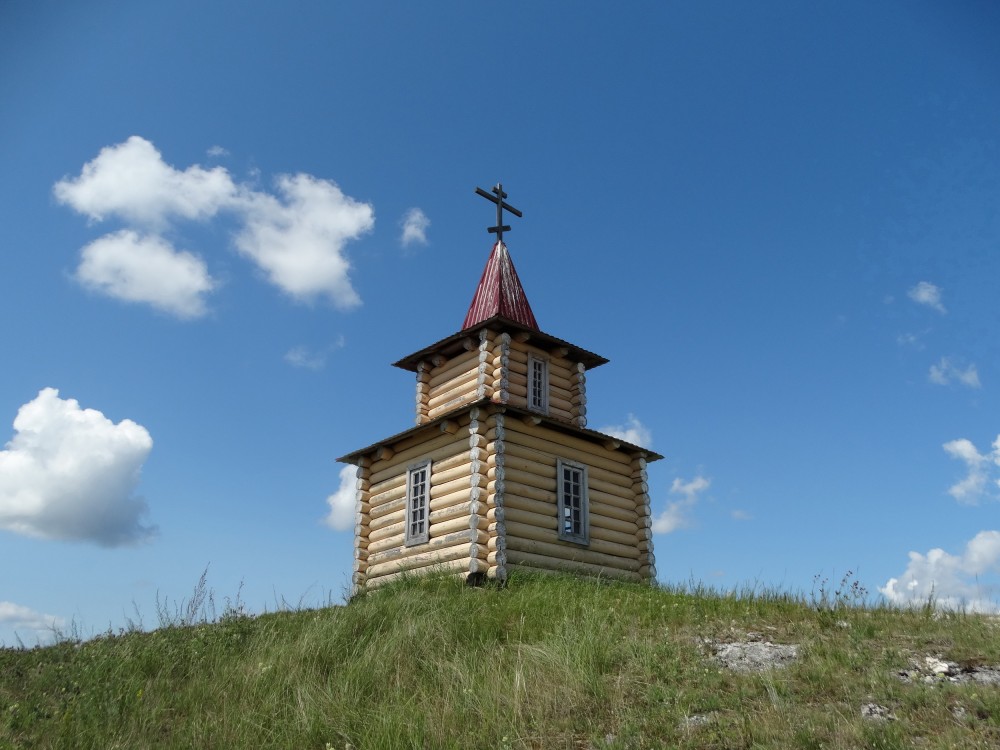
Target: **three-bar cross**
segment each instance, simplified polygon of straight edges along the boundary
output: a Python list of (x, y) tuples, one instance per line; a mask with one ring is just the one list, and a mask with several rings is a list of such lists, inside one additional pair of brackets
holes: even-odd
[(497, 210), (497, 225), (493, 227), (488, 227), (488, 232), (497, 234), (498, 241), (502, 242), (503, 232), (511, 230), (511, 226), (503, 224), (503, 211), (507, 210), (519, 218), (523, 216), (521, 211), (511, 206), (503, 200), (508, 197), (502, 188), (502, 184), (498, 183), (491, 191), (493, 195), (478, 187), (474, 192), (496, 204)]

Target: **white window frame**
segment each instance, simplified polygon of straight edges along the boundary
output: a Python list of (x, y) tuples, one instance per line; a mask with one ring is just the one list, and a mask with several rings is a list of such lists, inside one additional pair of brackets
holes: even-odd
[[(549, 408), (549, 362), (545, 359), (529, 352), (527, 364), (527, 409), (543, 414), (548, 414)], [(536, 365), (540, 368), (541, 378), (540, 389), (536, 389), (535, 372)], [(539, 404), (535, 403), (535, 396), (537, 392)]]
[(430, 459), (410, 465), (407, 470), (406, 489), (406, 508), (404, 522), (404, 546), (412, 546), (429, 542), (429, 531), (431, 463)]
[[(556, 463), (558, 539), (582, 545), (589, 545), (589, 504), (588, 469), (586, 465), (574, 461), (558, 458)], [(574, 497), (571, 491), (572, 487), (567, 487), (567, 479), (566, 472), (570, 472), (570, 478), (574, 475), (578, 478), (579, 498)], [(579, 511), (579, 516), (576, 520), (572, 518), (574, 511)], [(570, 520), (570, 529), (566, 525), (566, 520)], [(578, 503), (579, 508), (574, 507)]]

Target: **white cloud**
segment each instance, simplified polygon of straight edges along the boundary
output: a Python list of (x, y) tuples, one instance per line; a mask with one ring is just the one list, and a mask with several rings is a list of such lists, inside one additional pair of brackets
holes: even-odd
[(599, 431), (636, 445), (647, 447), (651, 447), (652, 443), (652, 438), (651, 431), (640, 422), (640, 420), (630, 413), (627, 417), (625, 425), (614, 425), (602, 427)]
[(339, 476), (340, 483), (338, 489), (325, 500), (330, 507), (330, 511), (324, 520), (325, 524), (336, 530), (346, 530), (354, 528), (356, 515), (357, 469), (354, 465), (346, 465), (341, 470)]
[(345, 346), (346, 341), (343, 335), (339, 335), (331, 344), (324, 348), (314, 351), (305, 346), (295, 346), (284, 355), (284, 360), (292, 366), (308, 369), (319, 370), (324, 369), (329, 354)]
[[(123, 143), (103, 148), (97, 157), (84, 165), (78, 177), (61, 179), (52, 189), (58, 201), (98, 222), (115, 217), (126, 223), (126, 229), (90, 244), (90, 267), (81, 266), (76, 278), (103, 293), (160, 307), (189, 318), (204, 313), (204, 294), (215, 286), (203, 262), (192, 254), (175, 251), (164, 235), (180, 220), (207, 222), (223, 211), (238, 222), (233, 241), (241, 254), (257, 264), (270, 282), (299, 301), (325, 296), (338, 308), (349, 309), (361, 303), (349, 277), (351, 266), (344, 251), (347, 243), (370, 231), (375, 223), (373, 207), (346, 196), (335, 183), (304, 174), (278, 176), (275, 195), (235, 182), (223, 166), (206, 169), (196, 165), (180, 170), (167, 164), (151, 142), (135, 135)], [(150, 282), (162, 272), (164, 264), (171, 266), (164, 282), (152, 289)], [(224, 150), (213, 146), (208, 153), (213, 156), (224, 155)], [(132, 247), (126, 252), (125, 239)]]
[(401, 243), (405, 248), (414, 243), (425, 245), (427, 244), (426, 232), (429, 227), (431, 222), (424, 212), (418, 208), (410, 208), (403, 217), (401, 224), (402, 228)]
[(81, 408), (76, 400), (59, 398), (57, 389), (44, 388), (35, 399), (20, 407), (13, 424), (15, 434), (0, 453), (0, 529), (29, 536), (49, 539), (90, 541), (106, 547), (134, 544), (150, 538), (156, 530), (141, 523), (147, 512), (146, 501), (134, 495), (142, 466), (152, 449), (152, 440), (145, 428), (128, 419), (115, 424), (97, 410)]
[(940, 607), (948, 609), (964, 609), (968, 611), (994, 613), (998, 612), (998, 595), (1000, 587), (985, 576), (1000, 573), (1000, 531), (987, 530), (980, 532), (968, 542), (962, 555), (952, 555), (939, 548), (932, 549), (924, 555), (913, 551), (909, 552), (909, 562), (905, 571), (899, 578), (891, 578), (879, 590), (891, 603), (903, 606), (921, 606), (932, 600)]
[(100, 238), (83, 248), (75, 277), (85, 287), (123, 301), (145, 303), (183, 319), (198, 318), (206, 313), (205, 297), (216, 285), (202, 260), (189, 252), (175, 250), (164, 238), (155, 235), (142, 236), (131, 230), (123, 230)]
[(326, 356), (321, 352), (313, 352), (303, 346), (296, 346), (287, 352), (284, 357), (285, 361), (295, 367), (316, 370), (322, 370), (326, 363)]
[(990, 484), (1000, 485), (1000, 480), (991, 480), (991, 476), (994, 472), (994, 467), (1000, 466), (1000, 435), (992, 444), (990, 453), (981, 454), (972, 442), (967, 439), (956, 439), (943, 444), (943, 449), (952, 457), (965, 463), (967, 472), (965, 477), (948, 489), (948, 493), (963, 504), (976, 504), (982, 499), (990, 496), (989, 489)]
[(15, 630), (44, 631), (53, 631), (63, 628), (66, 624), (64, 619), (56, 616), (39, 613), (25, 606), (5, 601), (0, 601), (0, 624)]
[(223, 147), (218, 145), (214, 145), (208, 149), (206, 153), (210, 157), (215, 158), (219, 158), (229, 156), (229, 151)]
[(964, 368), (956, 363), (949, 357), (942, 357), (938, 363), (931, 365), (928, 376), (929, 381), (935, 384), (946, 385), (955, 382), (970, 388), (977, 388), (981, 387), (977, 369), (975, 365), (971, 364)]
[(133, 136), (123, 143), (103, 148), (95, 159), (85, 164), (78, 178), (62, 178), (54, 187), (54, 194), (59, 201), (97, 221), (115, 216), (141, 226), (162, 227), (168, 219), (175, 217), (192, 220), (202, 220), (212, 216), (237, 198), (237, 189), (227, 171), (221, 167), (206, 170), (195, 164), (182, 172), (165, 163), (153, 144), (138, 136)]
[(671, 495), (679, 495), (680, 499), (670, 502), (664, 511), (653, 518), (652, 532), (666, 534), (690, 525), (690, 512), (697, 503), (701, 494), (710, 487), (710, 480), (699, 475), (689, 482), (685, 483), (679, 478), (674, 478), (670, 491)]
[(930, 307), (943, 315), (947, 312), (941, 300), (941, 292), (940, 288), (930, 282), (922, 281), (907, 291), (909, 298), (915, 302)]
[(277, 186), (283, 200), (261, 193), (255, 194), (246, 206), (245, 227), (236, 237), (237, 248), (260, 267), (271, 282), (293, 297), (304, 301), (324, 295), (338, 308), (351, 309), (361, 302), (349, 279), (350, 265), (344, 253), (345, 243), (370, 231), (374, 225), (373, 207), (344, 195), (336, 184), (304, 174), (278, 177)]

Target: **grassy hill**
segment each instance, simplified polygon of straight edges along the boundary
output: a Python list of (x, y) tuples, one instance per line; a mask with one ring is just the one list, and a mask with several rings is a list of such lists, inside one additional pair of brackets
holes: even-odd
[[(447, 579), (406, 580), (338, 607), (245, 617), (232, 610), (214, 622), (103, 636), (83, 643), (67, 641), (46, 648), (0, 650), (0, 747), (133, 748), (481, 748), (909, 748), (1000, 747), (1000, 687), (914, 672), (910, 682), (899, 677), (932, 656), (955, 662), (961, 669), (1000, 664), (1000, 629), (995, 618), (851, 605), (850, 591), (807, 597), (764, 591), (726, 594), (533, 576), (513, 579), (507, 588), (469, 588)], [(714, 657), (724, 643), (798, 644), (798, 656), (781, 669), (733, 672)]]

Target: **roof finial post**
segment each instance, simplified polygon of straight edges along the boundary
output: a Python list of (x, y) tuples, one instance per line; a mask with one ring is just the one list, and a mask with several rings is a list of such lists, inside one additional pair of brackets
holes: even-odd
[(503, 224), (503, 211), (506, 210), (520, 218), (523, 216), (522, 212), (508, 204), (505, 200), (508, 196), (503, 190), (502, 183), (498, 182), (496, 186), (491, 189), (493, 195), (476, 186), (475, 192), (479, 195), (496, 204), (497, 221), (497, 225), (493, 227), (489, 227), (486, 231), (497, 235), (498, 242), (503, 242), (503, 232), (511, 230), (511, 226)]

